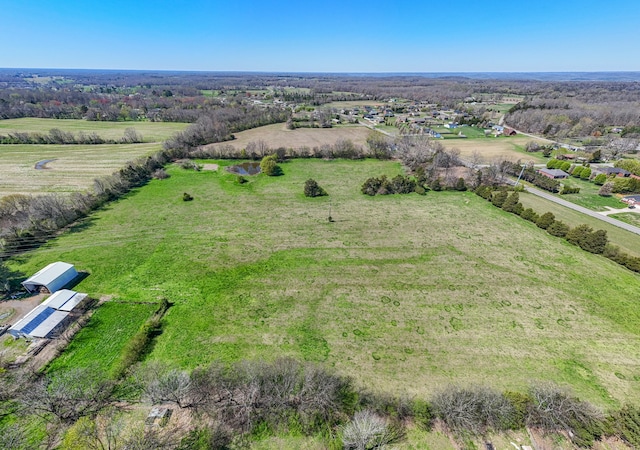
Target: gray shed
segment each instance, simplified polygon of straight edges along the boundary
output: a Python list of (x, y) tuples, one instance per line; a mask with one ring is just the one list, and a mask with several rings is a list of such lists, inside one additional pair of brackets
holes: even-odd
[(53, 293), (63, 288), (76, 278), (78, 274), (75, 268), (72, 264), (61, 262), (56, 262), (48, 265), (26, 280), (22, 284), (25, 289), (29, 292), (44, 292)]

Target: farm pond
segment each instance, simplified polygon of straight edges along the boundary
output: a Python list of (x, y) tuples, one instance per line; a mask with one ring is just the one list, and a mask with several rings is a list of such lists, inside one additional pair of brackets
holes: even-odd
[(260, 162), (246, 162), (241, 164), (228, 167), (227, 170), (232, 173), (239, 175), (255, 175), (260, 173)]

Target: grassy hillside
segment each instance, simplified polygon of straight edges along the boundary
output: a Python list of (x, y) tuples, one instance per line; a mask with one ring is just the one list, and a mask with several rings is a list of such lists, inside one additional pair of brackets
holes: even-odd
[[(176, 304), (166, 313), (164, 330), (149, 357), (191, 367), (217, 359), (266, 358), (288, 355), (325, 363), (339, 372), (353, 376), (362, 386), (397, 393), (427, 395), (447, 383), (488, 384), (500, 388), (522, 389), (533, 380), (550, 380), (573, 386), (580, 396), (604, 405), (640, 399), (640, 307), (637, 303), (640, 277), (603, 258), (585, 252), (545, 233), (534, 225), (498, 209), (473, 194), (448, 192), (367, 198), (358, 191), (366, 177), (400, 173), (399, 163), (303, 160), (283, 164), (284, 177), (255, 177), (242, 186), (224, 170), (196, 172), (171, 167), (171, 178), (150, 184), (97, 213), (75, 231), (12, 264), (27, 274), (52, 261), (64, 260), (92, 273), (76, 288), (96, 296), (113, 295), (119, 300), (154, 301), (163, 296)], [(302, 195), (303, 183), (310, 177), (314, 178), (331, 196), (310, 200)], [(195, 197), (190, 203), (182, 200), (184, 191)], [(328, 223), (329, 204), (335, 223)]]

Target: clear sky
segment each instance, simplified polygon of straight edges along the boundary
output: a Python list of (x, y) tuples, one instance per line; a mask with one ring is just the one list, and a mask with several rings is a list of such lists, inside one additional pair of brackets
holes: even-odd
[(167, 0), (0, 0), (0, 67), (236, 71), (311, 72), (457, 72), (640, 71), (640, 1), (636, 0), (523, 0), (466, 0), (446, 1), (342, 0), (338, 1), (212, 0), (171, 1)]

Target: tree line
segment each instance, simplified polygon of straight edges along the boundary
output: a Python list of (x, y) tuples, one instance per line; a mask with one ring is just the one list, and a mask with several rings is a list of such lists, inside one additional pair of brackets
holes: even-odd
[[(350, 449), (382, 448), (403, 441), (408, 426), (431, 430), (437, 425), (444, 428), (462, 448), (473, 448), (473, 441), (494, 433), (533, 429), (546, 435), (561, 435), (579, 447), (587, 448), (605, 437), (617, 437), (632, 447), (640, 444), (640, 409), (630, 405), (606, 412), (551, 383), (535, 383), (525, 391), (500, 391), (484, 386), (446, 386), (427, 398), (396, 396), (373, 392), (357, 387), (351, 378), (339, 375), (321, 366), (288, 358), (271, 361), (241, 361), (228, 365), (217, 362), (188, 371), (161, 362), (150, 362), (134, 366), (121, 378), (111, 379), (89, 368), (67, 370), (44, 374), (9, 371), (0, 372), (0, 447), (27, 450), (39, 448), (80, 449), (203, 449), (246, 448), (254, 440), (290, 433), (319, 438), (327, 447)], [(160, 405), (174, 409), (181, 419), (169, 418), (163, 426), (149, 427), (131, 419), (131, 407), (137, 405)], [(41, 430), (33, 434), (34, 423)]]

